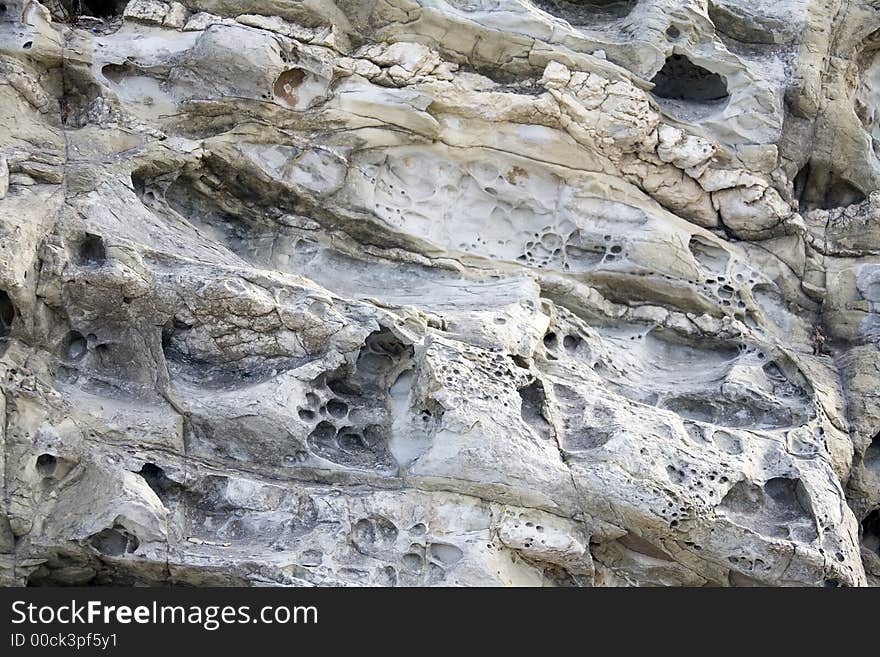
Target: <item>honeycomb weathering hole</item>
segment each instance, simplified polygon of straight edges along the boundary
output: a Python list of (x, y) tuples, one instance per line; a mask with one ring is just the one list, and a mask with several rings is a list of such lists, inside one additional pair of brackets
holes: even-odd
[(282, 73), (275, 82), (273, 90), (275, 98), (282, 101), (289, 106), (295, 106), (298, 100), (297, 90), (303, 82), (305, 78), (305, 72), (301, 69), (291, 69)]
[(866, 198), (865, 193), (851, 182), (841, 177), (827, 167), (807, 162), (797, 174), (793, 182), (793, 191), (799, 202), (801, 211), (807, 211), (815, 209), (834, 209), (864, 202)]
[(15, 308), (7, 292), (0, 290), (0, 337), (8, 336), (11, 332), (12, 327), (16, 314)]
[(727, 100), (729, 96), (726, 82), (723, 77), (691, 62), (688, 58), (682, 55), (672, 55), (666, 61), (662, 69), (657, 73), (652, 82), (655, 86), (652, 92), (658, 98), (696, 103), (717, 103)]
[(638, 0), (534, 0), (533, 4), (548, 13), (564, 20), (573, 25), (588, 26), (596, 22), (621, 19), (629, 15), (638, 3)]

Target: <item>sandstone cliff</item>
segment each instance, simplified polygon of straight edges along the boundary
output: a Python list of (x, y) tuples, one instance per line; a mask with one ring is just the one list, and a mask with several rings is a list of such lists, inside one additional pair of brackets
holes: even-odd
[(880, 3), (872, 0), (339, 0), (2, 0), (0, 24), (0, 584), (745, 586), (749, 585), (880, 585), (880, 143)]

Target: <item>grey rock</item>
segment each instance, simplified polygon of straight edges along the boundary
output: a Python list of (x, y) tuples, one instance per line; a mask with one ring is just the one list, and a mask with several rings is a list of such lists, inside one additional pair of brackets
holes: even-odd
[(864, 586), (880, 584), (880, 193), (880, 9), (867, 0), (748, 2), (740, 0), (403, 0), (122, 1), (95, 17), (91, 3), (6, 1), (0, 23), (0, 244), (0, 585), (116, 584), (422, 586)]

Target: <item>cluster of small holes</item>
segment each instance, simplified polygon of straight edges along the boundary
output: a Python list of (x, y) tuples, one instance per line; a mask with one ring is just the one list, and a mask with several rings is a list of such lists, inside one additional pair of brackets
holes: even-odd
[[(722, 275), (708, 277), (700, 281), (687, 281), (694, 285), (706, 296), (714, 299), (722, 306), (730, 309), (741, 314), (745, 310), (746, 306), (741, 294), (741, 288), (746, 279), (742, 274), (736, 274), (733, 281)], [(754, 283), (754, 279), (748, 279), (749, 284)]]
[[(488, 402), (506, 408), (511, 406), (518, 408), (520, 402), (518, 398), (514, 401), (511, 391), (528, 384), (528, 373), (517, 365), (514, 361), (499, 348), (490, 351), (469, 345), (463, 345), (460, 351), (446, 350), (444, 354), (436, 358), (436, 373), (446, 388), (455, 391), (457, 398), (468, 403)], [(429, 355), (439, 346), (432, 345)]]
[(546, 352), (546, 357), (550, 360), (558, 360), (558, 355), (565, 352), (571, 355), (578, 353), (584, 342), (580, 336), (574, 333), (568, 332), (560, 336), (556, 331), (552, 330), (546, 333), (542, 339)]
[[(625, 244), (610, 235), (585, 234), (574, 221), (567, 218), (562, 195), (536, 192), (534, 174), (515, 166), (507, 169), (488, 163), (472, 163), (467, 169), (448, 162), (432, 162), (425, 165), (431, 168), (430, 178), (436, 184), (427, 187), (411, 178), (413, 169), (421, 169), (421, 179), (425, 178), (424, 167), (419, 167), (416, 157), (404, 157), (359, 167), (365, 184), (372, 186), (374, 212), (393, 227), (433, 240), (450, 248), (492, 259), (514, 261), (536, 268), (580, 272), (589, 271), (627, 257)], [(462, 205), (471, 205), (472, 211), (487, 216), (487, 221), (474, 225), (460, 225), (460, 219), (451, 215)], [(548, 180), (542, 189), (553, 190), (555, 183)]]
[(739, 571), (757, 573), (770, 571), (769, 570), (768, 564), (760, 558), (751, 558), (747, 556), (740, 556), (732, 555), (727, 558), (728, 562), (735, 566)]
[(412, 542), (401, 558), (403, 569), (411, 579), (415, 578), (427, 584), (435, 584), (446, 580), (448, 570), (456, 565), (463, 557), (463, 551), (454, 544), (430, 540), (426, 535), (420, 540)]
[(314, 453), (329, 461), (342, 465), (360, 468), (384, 468), (389, 466), (392, 460), (387, 448), (386, 432), (380, 424), (356, 422), (350, 419), (347, 404), (337, 399), (331, 399), (327, 404), (323, 405), (316, 411), (312, 409), (299, 409), (307, 412), (299, 416), (307, 415), (313, 426), (308, 436), (308, 445)]
[[(390, 214), (386, 218), (393, 224), (401, 226), (407, 218), (406, 211), (414, 205), (414, 200), (400, 184), (396, 185), (380, 173), (372, 177), (368, 177), (368, 181), (374, 186), (374, 194), (378, 201), (374, 204), (375, 209)], [(384, 203), (377, 202), (384, 201)]]
[(300, 417), (309, 422), (314, 424), (308, 436), (309, 446), (316, 454), (332, 462), (347, 466), (363, 468), (381, 468), (389, 466), (392, 460), (387, 448), (386, 432), (380, 424), (354, 422), (349, 417), (348, 405), (340, 400), (332, 398), (327, 404), (323, 405), (316, 411), (310, 408), (300, 408)]
[(45, 478), (52, 476), (55, 472), (57, 465), (57, 457), (49, 453), (45, 453), (38, 456), (35, 463), (35, 467), (39, 475)]
[(391, 549), (396, 543), (399, 533), (397, 526), (388, 518), (378, 515), (360, 519), (352, 526), (352, 542), (362, 554), (375, 555)]
[(624, 249), (622, 245), (612, 241), (612, 236), (606, 234), (603, 238), (605, 245), (605, 253), (604, 260), (608, 262), (612, 262), (624, 253)]
[(686, 281), (694, 286), (706, 297), (716, 302), (733, 315), (745, 320), (746, 305), (742, 296), (743, 291), (751, 288), (757, 284), (754, 272), (735, 259), (731, 262), (731, 255), (718, 246), (711, 243), (694, 234), (689, 241), (689, 248), (700, 268), (704, 273), (703, 278)]
[[(583, 238), (580, 230), (573, 229), (566, 233), (554, 232), (551, 226), (545, 226), (542, 232), (534, 232), (525, 243), (523, 252), (515, 258), (519, 262), (540, 269), (551, 268), (566, 271), (582, 271), (600, 266), (626, 256), (623, 245), (614, 241), (611, 235), (604, 235), (601, 243), (597, 241), (590, 243), (589, 239)], [(491, 257), (499, 257), (490, 252)]]
[(550, 226), (545, 226), (542, 233), (535, 232), (525, 244), (523, 253), (517, 257), (517, 260), (539, 268), (561, 265), (564, 260), (563, 252), (567, 239), (552, 231)]
[(545, 528), (541, 525), (525, 520), (521, 514), (513, 524), (514, 529), (519, 529), (527, 531), (528, 535), (523, 541), (523, 549), (529, 549), (534, 548), (536, 544), (541, 546), (546, 545)]
[[(708, 504), (714, 504), (720, 497), (721, 490), (725, 490), (729, 479), (726, 475), (721, 474), (718, 469), (713, 469), (703, 473), (692, 467), (678, 466), (671, 464), (666, 464), (666, 471), (669, 481), (688, 490), (690, 494), (698, 498), (704, 498)], [(675, 518), (675, 514), (669, 517)]]
[(371, 334), (367, 337), (358, 357), (354, 373), (345, 378), (335, 374), (322, 377), (323, 382), (307, 393), (297, 409), (298, 416), (309, 428), (307, 442), (313, 453), (336, 464), (362, 468), (389, 468), (393, 460), (387, 448), (387, 416), (382, 400), (391, 384), (390, 375), (401, 370), (413, 356), (413, 347), (403, 343), (386, 328)]
[[(836, 570), (838, 574), (845, 572), (849, 574), (846, 578), (851, 580), (853, 578), (855, 571), (852, 565), (848, 563), (845, 555), (842, 551), (836, 550), (831, 557), (837, 562), (832, 570)], [(841, 579), (835, 577), (825, 579), (824, 586), (835, 586), (833, 587), (848, 586)], [(820, 547), (818, 551), (824, 557), (828, 555), (825, 549)], [(863, 532), (862, 546), (871, 549), (865, 542), (865, 536)]]
[(688, 507), (683, 505), (676, 506), (674, 502), (668, 501), (665, 509), (662, 507), (657, 511), (661, 517), (667, 520), (671, 529), (675, 529), (680, 525), (681, 521), (687, 519), (689, 515)]

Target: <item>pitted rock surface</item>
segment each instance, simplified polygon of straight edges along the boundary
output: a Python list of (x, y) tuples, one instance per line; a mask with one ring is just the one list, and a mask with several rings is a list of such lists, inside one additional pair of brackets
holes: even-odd
[(191, 585), (857, 586), (880, 585), (880, 7), (870, 0), (44, 0), (3, 0), (0, 17), (0, 585), (171, 584)]

